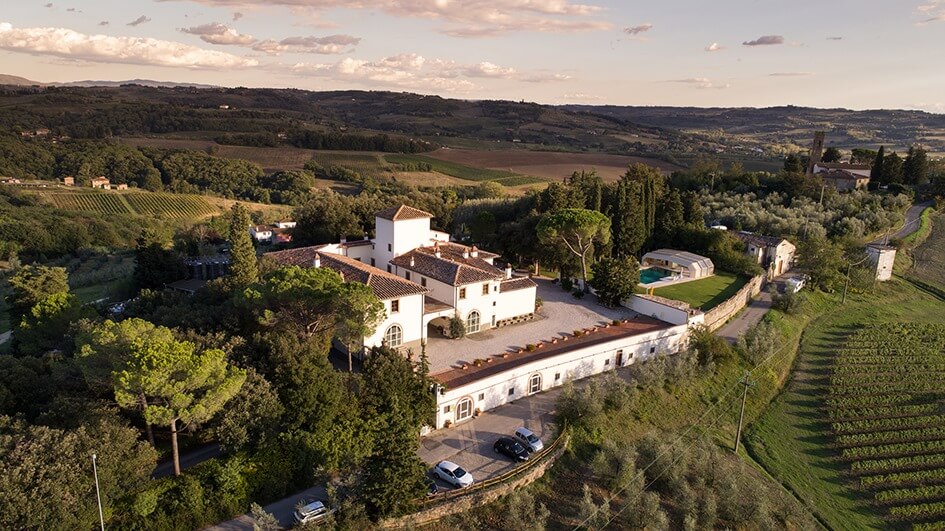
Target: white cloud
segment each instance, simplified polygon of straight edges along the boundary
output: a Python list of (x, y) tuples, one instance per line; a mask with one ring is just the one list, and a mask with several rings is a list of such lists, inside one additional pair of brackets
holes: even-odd
[(206, 5), (222, 7), (270, 7), (274, 5), (286, 7), (303, 14), (318, 15), (332, 9), (379, 10), (396, 17), (415, 18), (444, 21), (446, 25), (439, 30), (446, 34), (459, 37), (484, 37), (519, 31), (550, 32), (572, 32), (609, 30), (613, 27), (612, 23), (596, 18), (605, 10), (600, 6), (575, 3), (569, 0), (380, 0), (369, 2), (362, 0), (190, 0)]
[(116, 63), (201, 69), (226, 69), (252, 67), (259, 64), (256, 60), (214, 50), (209, 50), (176, 42), (149, 38), (83, 34), (70, 29), (49, 27), (15, 28), (9, 23), (0, 23), (0, 49), (93, 62)]
[(180, 32), (198, 36), (204, 41), (208, 43), (222, 45), (249, 45), (257, 41), (250, 35), (240, 33), (236, 30), (221, 23), (209, 23), (188, 28), (179, 28)]
[[(382, 86), (427, 91), (439, 91), (459, 93), (467, 93), (479, 88), (474, 79), (500, 79), (520, 81), (531, 81), (537, 76), (543, 76), (546, 81), (562, 80), (569, 77), (554, 74), (534, 73), (522, 73), (512, 68), (499, 65), (486, 61), (470, 64), (435, 58), (428, 58), (417, 54), (408, 53), (386, 57), (372, 61), (348, 57), (333, 63), (312, 63), (300, 62), (288, 67), (291, 71), (299, 75), (327, 77), (365, 85), (372, 87)], [(273, 68), (285, 68), (273, 64)]]
[(750, 41), (746, 41), (742, 43), (745, 46), (754, 46), (775, 45), (779, 45), (784, 43), (784, 37), (780, 35), (765, 35)]
[(694, 88), (703, 89), (725, 89), (730, 87), (731, 85), (726, 83), (722, 84), (714, 82), (708, 78), (702, 77), (696, 77), (694, 78), (688, 78), (668, 80), (667, 82), (688, 85)]
[(568, 102), (594, 102), (603, 101), (603, 97), (596, 95), (584, 93), (565, 93), (559, 98), (562, 100)]
[(134, 27), (151, 21), (151, 18), (145, 15), (142, 15), (130, 22), (126, 25)]
[(704, 51), (709, 52), (715, 52), (720, 51), (725, 49), (726, 48), (716, 42), (713, 42), (704, 48)]
[(637, 35), (642, 33), (647, 32), (653, 28), (653, 23), (645, 23), (645, 24), (629, 27), (624, 28), (624, 32), (630, 35)]
[(813, 72), (776, 72), (768, 74), (768, 76), (775, 77), (803, 77), (815, 75)]
[(825, 39), (833, 41), (838, 41), (843, 40), (843, 36), (829, 36)]
[(324, 54), (322, 55), (349, 53), (355, 46), (360, 43), (361, 39), (350, 35), (337, 34), (323, 37), (307, 36), (288, 37), (279, 41), (267, 40), (256, 43), (253, 47), (254, 50), (263, 52), (272, 55), (278, 55), (284, 53)]

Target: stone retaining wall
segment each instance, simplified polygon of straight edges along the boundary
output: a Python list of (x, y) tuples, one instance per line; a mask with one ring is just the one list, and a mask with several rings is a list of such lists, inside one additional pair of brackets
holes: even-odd
[(734, 295), (724, 302), (705, 313), (705, 319), (704, 324), (710, 331), (714, 331), (723, 326), (727, 321), (748, 304), (753, 297), (761, 292), (764, 282), (764, 276), (760, 275), (753, 278), (747, 283)]

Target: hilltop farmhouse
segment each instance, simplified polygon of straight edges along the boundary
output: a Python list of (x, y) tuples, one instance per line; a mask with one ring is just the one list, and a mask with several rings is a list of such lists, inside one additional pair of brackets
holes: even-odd
[(838, 163), (826, 163), (821, 160), (823, 155), (825, 136), (824, 132), (818, 130), (815, 135), (811, 150), (807, 171), (808, 175), (821, 177), (825, 184), (831, 185), (839, 191), (866, 189), (869, 183), (871, 172), (871, 164), (859, 164), (836, 162)]
[(794, 265), (796, 246), (785, 239), (777, 237), (761, 235), (745, 231), (739, 231), (734, 235), (746, 244), (746, 253), (766, 270), (769, 280), (790, 270)]

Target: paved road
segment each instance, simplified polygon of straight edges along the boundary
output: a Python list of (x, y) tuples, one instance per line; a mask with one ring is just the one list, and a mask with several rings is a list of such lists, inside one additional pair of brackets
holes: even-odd
[(738, 338), (742, 336), (751, 328), (759, 323), (772, 306), (772, 299), (770, 294), (765, 289), (740, 312), (732, 319), (721, 328), (716, 331), (716, 335), (721, 337), (730, 343), (734, 344)]
[(884, 244), (893, 239), (901, 239), (918, 230), (920, 225), (919, 220), (923, 211), (928, 207), (933, 206), (933, 201), (927, 201), (912, 206), (907, 210), (903, 226), (896, 233), (890, 234), (887, 238), (885, 235), (876, 239), (872, 243)]
[(4, 343), (10, 339), (12, 335), (12, 331), (5, 331), (7, 332), (0, 333), (0, 344)]
[[(218, 456), (222, 453), (217, 443), (211, 443), (201, 447), (185, 452), (180, 455), (180, 464), (182, 470), (186, 469)], [(173, 473), (173, 461), (167, 461), (158, 465), (152, 475), (155, 479), (172, 475)]]

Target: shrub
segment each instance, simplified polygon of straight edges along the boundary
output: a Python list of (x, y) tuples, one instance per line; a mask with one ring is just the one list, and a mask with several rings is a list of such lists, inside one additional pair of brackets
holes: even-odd
[(454, 339), (463, 338), (466, 334), (466, 329), (465, 324), (462, 319), (457, 316), (455, 316), (450, 319), (449, 324), (449, 329), (450, 337)]
[(774, 293), (772, 297), (772, 307), (789, 315), (797, 314), (803, 307), (806, 298), (804, 295), (788, 291), (787, 291), (783, 294)]
[(574, 283), (572, 279), (568, 277), (563, 277), (560, 282), (561, 288), (565, 291), (570, 291), (574, 288)]
[(582, 299), (585, 294), (584, 292), (578, 289), (572, 292), (573, 296), (578, 299)]

